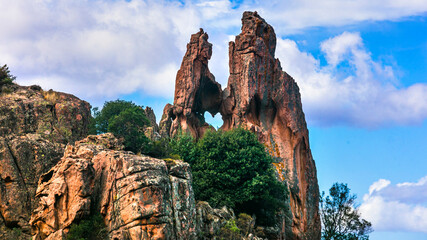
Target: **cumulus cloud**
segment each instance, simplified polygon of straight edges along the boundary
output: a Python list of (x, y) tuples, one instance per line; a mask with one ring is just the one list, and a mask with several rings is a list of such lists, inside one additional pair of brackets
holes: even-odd
[(427, 233), (427, 175), (414, 183), (401, 183), (393, 185), (389, 180), (381, 179), (371, 185), (369, 191), (370, 192), (363, 197), (363, 202), (359, 209), (363, 217), (372, 223), (375, 230), (382, 231), (414, 231)]
[[(261, 1), (246, 0), (239, 3), (223, 0), (187, 0), (179, 1), (157, 0), (94, 0), (70, 1), (64, 0), (52, 1), (0, 0), (0, 6), (5, 9), (0, 16), (0, 64), (7, 63), (20, 84), (39, 84), (44, 88), (70, 92), (90, 101), (96, 98), (110, 99), (125, 94), (139, 92), (144, 95), (171, 98), (173, 94), (175, 77), (191, 34), (197, 32), (200, 26), (207, 31), (214, 46), (210, 68), (222, 86), (226, 86), (228, 75), (228, 41), (240, 31), (241, 13), (245, 10), (258, 10), (275, 28), (279, 35), (301, 30), (314, 26), (344, 25), (369, 20), (387, 20), (422, 14), (427, 11), (427, 6), (423, 1), (409, 0), (386, 0), (375, 4), (368, 0), (348, 1), (329, 0), (320, 2), (311, 0)], [(418, 122), (426, 118), (426, 84), (417, 84), (401, 89), (396, 87), (396, 79), (392, 68), (372, 59), (368, 51), (364, 48), (362, 38), (356, 33), (345, 33), (322, 43), (321, 47), (329, 66), (320, 66), (319, 61), (310, 54), (301, 52), (293, 41), (279, 39), (277, 49), (285, 70), (298, 79), (303, 96), (304, 106), (310, 122), (321, 124), (334, 124), (338, 122), (368, 126), (373, 126), (389, 122), (403, 124)], [(343, 63), (348, 63), (356, 70), (349, 74), (341, 70)]]
[(385, 65), (379, 61), (372, 59), (370, 52), (365, 48), (360, 33), (343, 32), (342, 34), (326, 40), (319, 45), (328, 64), (322, 66), (319, 59), (314, 58), (310, 53), (300, 51), (296, 43), (288, 39), (278, 39), (276, 56), (281, 60), (283, 69), (296, 79), (300, 87), (302, 96), (303, 106), (310, 122), (319, 125), (346, 124), (367, 127), (375, 127), (390, 124), (412, 124), (421, 122), (427, 118), (427, 84), (415, 84), (406, 88), (400, 88), (392, 66)]
[(104, 95), (111, 96), (141, 91), (148, 95), (161, 96), (173, 95), (175, 75), (190, 35), (198, 30), (200, 23), (200, 18), (194, 9), (175, 2), (149, 1), (30, 1), (19, 1), (1, 1), (0, 5), (7, 10), (0, 15), (0, 60), (9, 65), (21, 84), (39, 84), (46, 88), (53, 88), (74, 93), (84, 97)]
[(337, 0), (325, 0), (321, 1), (311, 0), (272, 0), (268, 1), (244, 1), (245, 8), (257, 10), (264, 16), (267, 16), (270, 23), (276, 26), (276, 32), (283, 33), (297, 32), (305, 28), (321, 26), (341, 26), (358, 22), (365, 21), (395, 20), (403, 17), (426, 14), (427, 9), (427, 5), (424, 1), (416, 0), (382, 0), (378, 1), (364, 0), (347, 1)]

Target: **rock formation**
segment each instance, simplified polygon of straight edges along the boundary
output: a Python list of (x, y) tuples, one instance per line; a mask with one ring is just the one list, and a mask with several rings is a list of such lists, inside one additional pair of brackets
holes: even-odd
[(37, 206), (32, 215), (31, 222), (36, 239), (58, 239), (66, 234), (71, 224), (88, 215), (93, 211), (97, 211), (103, 216), (110, 239), (196, 239), (196, 212), (189, 165), (179, 160), (161, 160), (145, 156), (136, 155), (131, 152), (123, 151), (123, 147), (111, 133), (95, 136), (90, 136), (67, 147), (64, 156), (58, 164), (40, 178), (36, 196)]
[[(207, 68), (207, 61), (210, 56), (211, 46), (203, 41), (205, 33), (201, 32), (192, 35), (191, 41), (187, 46), (187, 51), (177, 75), (174, 105), (169, 104), (165, 107), (159, 131), (164, 135), (168, 132), (172, 137), (179, 128), (191, 133), (194, 137), (199, 138), (207, 128), (203, 117), (205, 111), (215, 114), (219, 109), (224, 121), (223, 130), (229, 130), (240, 126), (255, 132), (274, 158), (274, 163), (280, 180), (287, 183), (290, 193), (289, 209), (278, 223), (281, 229), (276, 238), (299, 239), (308, 237), (312, 239), (320, 239), (320, 221), (318, 213), (318, 202), (319, 194), (315, 164), (312, 157), (309, 145), (308, 132), (302, 107), (299, 89), (294, 79), (281, 69), (280, 61), (275, 58), (276, 36), (272, 27), (255, 12), (244, 12), (242, 19), (242, 31), (229, 46), (229, 60), (230, 74), (227, 87), (222, 91)], [(209, 54), (202, 55), (203, 51), (194, 51), (202, 46), (209, 46), (205, 52)], [(201, 56), (209, 56), (201, 61), (188, 61), (194, 59), (200, 59)], [(203, 76), (202, 72), (209, 73)], [(222, 99), (217, 99), (220, 94)]]
[(255, 132), (259, 138), (267, 147), (275, 158), (275, 166), (281, 180), (286, 180), (290, 190), (290, 207), (292, 214), (292, 218), (286, 221), (287, 233), (287, 239), (299, 239), (308, 234), (314, 239), (320, 239), (320, 222), (318, 212), (318, 202), (319, 194), (315, 164), (312, 157), (309, 145), (308, 132), (302, 107), (299, 89), (294, 79), (281, 69), (279, 60), (274, 57), (276, 42), (276, 38), (273, 28), (269, 25), (255, 12), (244, 12), (242, 20), (242, 32), (236, 37), (235, 42), (229, 43), (230, 75), (227, 87), (224, 91), (221, 112), (224, 122), (222, 129), (226, 130), (242, 126)]
[(25, 87), (14, 85), (11, 93), (3, 93), (0, 98), (0, 136), (4, 136), (10, 134), (19, 135), (23, 135), (27, 133), (35, 133), (39, 134), (44, 138), (52, 142), (64, 143), (73, 142), (87, 135), (90, 113), (90, 104), (79, 99), (72, 95), (53, 91), (44, 91), (38, 86)]
[[(164, 121), (160, 123), (162, 132), (172, 135), (176, 134), (180, 129), (185, 132), (189, 132), (197, 138), (202, 135), (207, 129), (212, 128), (209, 124), (205, 123), (203, 114), (207, 111), (214, 115), (219, 111), (221, 100), (221, 88), (220, 84), (216, 82), (214, 77), (210, 72), (208, 68), (208, 61), (211, 57), (212, 51), (212, 44), (208, 42), (208, 35), (202, 29), (197, 33), (192, 35), (190, 41), (187, 45), (187, 49), (180, 68), (176, 76), (174, 106), (166, 106), (164, 112), (165, 116)], [(171, 123), (162, 123), (167, 121)], [(170, 126), (170, 128), (164, 128)]]
[[(20, 237), (28, 239), (31, 230), (29, 222), (34, 203), (34, 198), (39, 177), (57, 163), (64, 153), (64, 144), (82, 138), (86, 136), (90, 113), (90, 105), (71, 95), (52, 91), (45, 92), (38, 86), (24, 87), (16, 85), (9, 86), (10, 91), (1, 93), (0, 98), (0, 228), (0, 239), (16, 239)], [(14, 234), (13, 229), (21, 236)]]
[(148, 107), (147, 106), (144, 110), (145, 113), (149, 121), (149, 126), (145, 127), (144, 132), (144, 133), (150, 140), (155, 141), (160, 139), (161, 137), (159, 133), (159, 127), (156, 121), (156, 117), (152, 108)]

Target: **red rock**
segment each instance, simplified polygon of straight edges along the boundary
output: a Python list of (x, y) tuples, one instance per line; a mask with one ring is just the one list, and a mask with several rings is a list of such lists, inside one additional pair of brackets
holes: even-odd
[(196, 239), (196, 213), (191, 174), (189, 165), (179, 160), (170, 160), (166, 161), (145, 156), (136, 155), (130, 152), (123, 151), (123, 146), (111, 133), (94, 136), (90, 136), (80, 141), (76, 142), (74, 146), (69, 145), (61, 161), (46, 174), (40, 178), (36, 196), (39, 205), (34, 212), (31, 219), (35, 239), (43, 239), (67, 233), (72, 223), (90, 214), (90, 209), (95, 209), (103, 216), (110, 239)]
[(221, 102), (221, 88), (220, 84), (216, 82), (214, 77), (210, 72), (208, 68), (208, 61), (211, 57), (212, 51), (212, 44), (208, 42), (208, 35), (202, 29), (197, 33), (192, 35), (190, 41), (187, 45), (187, 50), (182, 62), (181, 67), (176, 76), (174, 104), (171, 112), (167, 111), (168, 115), (166, 120), (172, 119), (171, 125), (170, 129), (165, 129), (165, 131), (169, 130), (169, 135), (174, 135), (180, 130), (191, 133), (196, 138), (200, 137), (207, 129), (211, 129), (210, 125), (204, 122), (203, 114), (207, 111), (215, 115), (219, 110)]
[[(90, 117), (90, 105), (86, 102), (68, 94), (51, 91), (44, 91), (38, 86), (25, 87), (14, 84), (7, 87), (9, 91), (0, 93), (0, 206), (0, 239), (28, 239), (31, 230), (29, 222), (34, 205), (34, 198), (39, 177), (55, 165), (62, 157), (66, 143), (80, 139), (86, 136)], [(17, 237), (13, 228), (23, 233)]]
[(286, 239), (301, 239), (305, 236), (310, 235), (312, 239), (320, 239), (320, 222), (318, 212), (318, 205), (319, 193), (315, 165), (309, 146), (308, 132), (302, 107), (299, 89), (294, 79), (281, 69), (279, 60), (274, 57), (276, 42), (276, 38), (273, 28), (269, 25), (255, 12), (244, 12), (242, 20), (242, 31), (236, 38), (235, 42), (229, 42), (230, 74), (227, 87), (224, 91), (221, 113), (224, 121), (222, 129), (226, 130), (242, 126), (255, 132), (275, 158), (275, 166), (281, 180), (286, 180), (290, 190), (290, 197), (291, 221), (286, 221)]
[[(315, 165), (309, 146), (308, 132), (302, 107), (299, 89), (294, 79), (282, 70), (279, 59), (275, 59), (276, 37), (273, 28), (255, 12), (244, 12), (242, 20), (242, 31), (229, 46), (229, 60), (230, 74), (227, 87), (222, 93), (219, 84), (215, 83), (207, 67), (211, 46), (203, 41), (203, 31), (192, 36), (191, 41), (187, 46), (187, 52), (183, 60), (182, 66), (177, 75), (174, 105), (166, 105), (160, 126), (160, 132), (167, 133), (171, 136), (175, 135), (179, 128), (191, 133), (196, 138), (200, 138), (208, 127), (204, 122), (203, 112), (208, 110), (214, 115), (219, 109), (224, 121), (223, 130), (228, 130), (242, 126), (256, 133), (260, 141), (265, 144), (269, 152), (273, 155), (275, 160), (274, 164), (280, 180), (286, 182), (290, 191), (290, 212), (285, 213), (281, 221), (277, 223), (278, 232), (276, 238), (301, 239), (308, 236), (312, 239), (320, 239), (320, 221), (318, 211), (318, 203), (319, 193)], [(207, 46), (205, 54), (201, 54), (200, 45)], [(203, 80), (211, 86), (206, 89), (203, 85)], [(223, 95), (221, 101), (217, 98), (219, 94)], [(196, 94), (208, 91), (209, 94)], [(204, 78), (202, 72), (208, 73)]]

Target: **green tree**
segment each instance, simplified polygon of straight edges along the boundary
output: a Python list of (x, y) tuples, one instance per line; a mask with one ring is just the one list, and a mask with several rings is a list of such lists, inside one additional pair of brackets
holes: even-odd
[(148, 153), (150, 148), (150, 141), (144, 134), (144, 129), (149, 123), (142, 106), (139, 106), (130, 101), (118, 100), (106, 102), (100, 112), (95, 108), (93, 111), (94, 118), (92, 122), (91, 133), (99, 134), (101, 133), (112, 132), (115, 136), (123, 139), (124, 141), (125, 149), (135, 152)]
[(192, 170), (195, 195), (198, 200), (208, 201), (214, 207), (220, 207), (225, 205), (234, 209), (238, 212), (245, 212), (256, 215), (258, 224), (267, 225), (274, 223), (274, 217), (278, 210), (284, 207), (287, 194), (285, 186), (276, 179), (274, 173), (272, 166), (272, 158), (267, 154), (263, 145), (258, 141), (256, 136), (249, 131), (239, 128), (227, 132), (219, 131), (208, 131), (196, 144), (189, 135), (180, 136), (177, 140), (172, 140), (173, 152), (180, 155), (184, 160), (190, 163)]
[(78, 223), (73, 223), (71, 226), (66, 239), (69, 240), (104, 240), (108, 239), (108, 232), (104, 223), (102, 216), (99, 214), (95, 214), (87, 218), (82, 220)]
[(368, 240), (369, 238), (368, 234), (372, 232), (371, 223), (361, 218), (357, 208), (355, 205), (356, 195), (350, 194), (350, 190), (347, 186), (347, 184), (339, 183), (335, 183), (329, 190), (329, 196), (325, 197), (325, 193), (323, 191), (320, 201), (320, 212), (322, 224), (322, 239), (329, 240)]
[(2, 87), (6, 85), (12, 84), (12, 82), (17, 78), (9, 73), (11, 72), (6, 64), (1, 67), (0, 68), (0, 91)]

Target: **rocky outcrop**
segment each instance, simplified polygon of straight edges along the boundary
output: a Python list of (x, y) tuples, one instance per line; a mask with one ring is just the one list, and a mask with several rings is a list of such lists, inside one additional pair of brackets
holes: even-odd
[(210, 206), (208, 202), (200, 201), (196, 204), (197, 214), (197, 224), (199, 227), (199, 237), (206, 239), (213, 239), (219, 235), (221, 229), (227, 222), (235, 218), (233, 210), (228, 208), (225, 206), (220, 209), (215, 209)]
[[(302, 239), (309, 235), (311, 239), (320, 239), (320, 221), (318, 213), (318, 203), (319, 193), (315, 166), (309, 145), (308, 132), (302, 107), (299, 89), (294, 79), (282, 70), (279, 60), (275, 58), (276, 36), (272, 27), (255, 12), (244, 12), (242, 19), (242, 31), (229, 46), (229, 60), (230, 74), (227, 87), (222, 91), (214, 81), (213, 77), (209, 77), (209, 86), (201, 84), (196, 80), (207, 78), (193, 72), (196, 65), (194, 61), (188, 61), (188, 56), (194, 56), (193, 45), (204, 34), (203, 32), (193, 35), (181, 68), (177, 75), (174, 105), (166, 105), (159, 132), (167, 132), (173, 136), (179, 127), (191, 133), (196, 138), (200, 137), (207, 127), (199, 123), (204, 123), (203, 113), (208, 110), (214, 115), (219, 109), (224, 121), (223, 130), (228, 130), (239, 127), (243, 127), (256, 133), (260, 141), (265, 144), (269, 152), (274, 158), (274, 163), (279, 179), (287, 184), (290, 191), (290, 199), (287, 211), (277, 224), (277, 238), (296, 239)], [(221, 101), (216, 97), (221, 94)], [(191, 120), (196, 116), (197, 121)]]
[(30, 234), (30, 229), (29, 221), (34, 204), (33, 200), (35, 193), (39, 176), (46, 172), (58, 162), (64, 151), (64, 145), (47, 141), (38, 134), (28, 134), (21, 136), (15, 136), (11, 135), (0, 138), (0, 205), (1, 225), (4, 225), (4, 229), (0, 231), (0, 239), (12, 239), (5, 236), (14, 228), (26, 234)]
[(156, 117), (152, 108), (148, 107), (147, 106), (144, 110), (146, 116), (149, 121), (149, 126), (148, 126), (144, 128), (144, 133), (146, 137), (153, 141), (156, 141), (160, 139), (161, 137), (159, 133), (159, 127), (156, 121)]
[(29, 222), (34, 203), (34, 198), (39, 177), (55, 165), (63, 155), (65, 143), (85, 137), (87, 133), (90, 113), (90, 105), (71, 95), (52, 91), (44, 91), (38, 86), (25, 87), (13, 84), (8, 87), (8, 91), (0, 93), (0, 216), (0, 239), (18, 239), (17, 234), (21, 237), (28, 239), (31, 229)]
[(285, 223), (287, 239), (300, 239), (309, 232), (313, 239), (320, 239), (320, 222), (318, 212), (318, 202), (319, 194), (315, 164), (312, 157), (309, 145), (308, 132), (302, 107), (299, 89), (294, 79), (281, 69), (279, 60), (275, 58), (276, 37), (273, 28), (269, 25), (255, 12), (244, 12), (242, 20), (242, 32), (236, 37), (235, 42), (230, 42), (229, 46), (230, 70), (230, 75), (227, 87), (224, 91), (221, 113), (224, 121), (223, 129), (226, 130), (242, 126), (255, 132), (275, 158), (275, 166), (281, 180), (286, 180), (290, 190), (290, 209), (292, 214)]
[(62, 159), (55, 167), (41, 177), (37, 191), (36, 198), (38, 204), (33, 214), (31, 222), (36, 239), (55, 239), (59, 236), (66, 234), (71, 224), (95, 211), (99, 212), (103, 216), (110, 239), (196, 239), (196, 214), (190, 169), (188, 164), (178, 160), (161, 160), (145, 156), (140, 156), (120, 149), (124, 148), (112, 134), (94, 135), (68, 146)]
[(164, 109), (165, 121), (172, 121), (168, 130), (169, 123), (160, 125), (167, 128), (162, 128), (163, 132), (167, 132), (170, 135), (174, 135), (180, 130), (190, 133), (197, 138), (202, 135), (208, 129), (212, 128), (209, 124), (205, 123), (203, 114), (207, 111), (214, 115), (218, 112), (221, 102), (221, 88), (220, 84), (216, 82), (214, 77), (210, 72), (208, 68), (208, 61), (211, 57), (212, 51), (212, 44), (208, 42), (208, 34), (201, 29), (198, 33), (192, 35), (190, 41), (187, 45), (187, 49), (180, 68), (176, 76), (174, 104), (171, 110), (168, 106)]
[(3, 93), (0, 97), (0, 137), (11, 134), (18, 135), (23, 135), (29, 133), (35, 133), (39, 134), (44, 138), (52, 142), (65, 143), (72, 142), (81, 139), (87, 135), (91, 107), (88, 102), (83, 101), (72, 95), (64, 93), (52, 91), (44, 91), (38, 86), (24, 87), (13, 84), (11, 93)]

